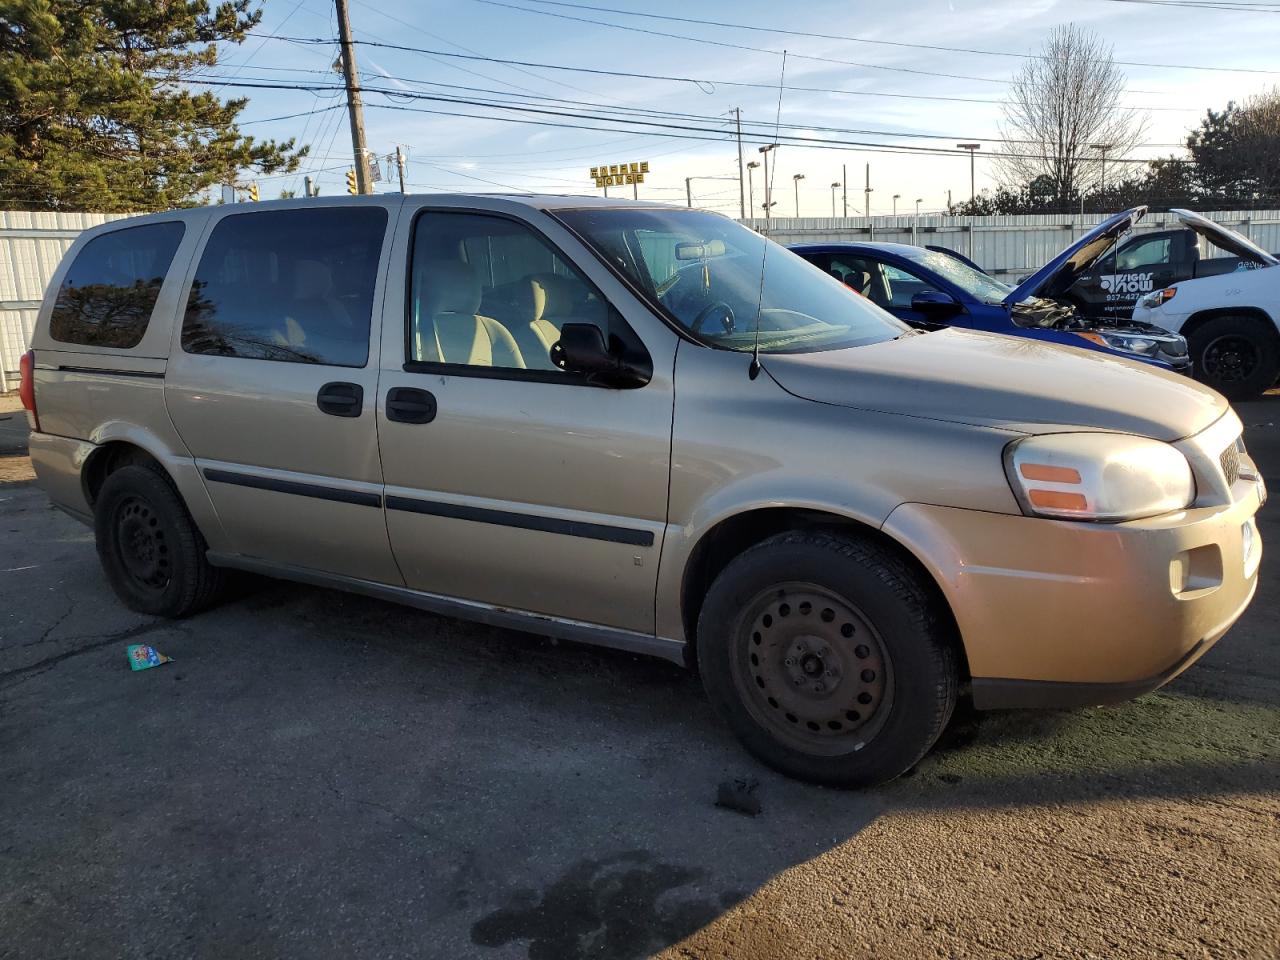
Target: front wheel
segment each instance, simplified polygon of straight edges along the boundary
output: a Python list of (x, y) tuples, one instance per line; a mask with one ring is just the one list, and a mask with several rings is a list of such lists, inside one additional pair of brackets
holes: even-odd
[(774, 769), (803, 780), (843, 787), (871, 786), (895, 778), (919, 761), (941, 734), (956, 704), (959, 670), (950, 621), (918, 573), (890, 550), (863, 537), (794, 532), (774, 536), (745, 552), (726, 567), (708, 591), (698, 624), (699, 665), (709, 698), (750, 752)]
[(1272, 386), (1280, 373), (1280, 341), (1273, 326), (1249, 317), (1227, 315), (1213, 318), (1197, 328), (1188, 339), (1196, 377), (1232, 400), (1245, 400), (1258, 397)]

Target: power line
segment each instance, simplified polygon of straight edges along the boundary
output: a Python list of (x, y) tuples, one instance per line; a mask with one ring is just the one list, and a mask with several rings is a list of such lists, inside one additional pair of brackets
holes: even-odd
[[(658, 74), (646, 74), (624, 71), (533, 62), (513, 59), (461, 54), (390, 43), (356, 40), (356, 44), (434, 56), (442, 56), (589, 74), (595, 75), (693, 84), (705, 93), (712, 93), (717, 86), (724, 86), (767, 90), (774, 93), (778, 88), (776, 84), (743, 81), (713, 80)], [(793, 92), (829, 94), (833, 95), (980, 104), (1001, 106), (1003, 101), (991, 99), (866, 91), (786, 85), (784, 89)], [(1140, 106), (1132, 109), (1161, 112), (1200, 113), (1198, 108)], [(299, 44), (315, 44), (332, 42), (323, 38), (278, 37), (274, 39)]]
[[(640, 12), (609, 7), (567, 2), (563, 0), (523, 0), (528, 3), (620, 15), (655, 20), (737, 29), (747, 31), (911, 49), (961, 53), (1019, 59), (1044, 59), (1043, 55), (964, 47), (875, 39), (848, 35), (803, 31), (773, 26), (765, 26)], [(1181, 64), (1123, 61), (1112, 61), (1119, 65), (1157, 69), (1170, 69), (1267, 74), (1274, 74), (1280, 71), (1245, 68)], [(1213, 0), (1201, 3), (1196, 0), (1110, 0), (1110, 2), (1147, 2), (1178, 6), (1217, 7), (1228, 5), (1234, 8), (1254, 9), (1252, 4), (1233, 4), (1228, 0)], [(1273, 9), (1259, 9), (1258, 12), (1277, 12)], [(1280, 6), (1268, 4), (1268, 8)]]

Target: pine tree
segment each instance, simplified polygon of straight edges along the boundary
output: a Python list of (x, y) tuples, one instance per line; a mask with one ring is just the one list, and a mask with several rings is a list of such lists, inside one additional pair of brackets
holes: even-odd
[(208, 0), (0, 0), (0, 209), (75, 210), (106, 212), (159, 210), (199, 202), (199, 192), (217, 183), (234, 183), (246, 168), (260, 174), (295, 171), (306, 150), (289, 141), (258, 141), (240, 132), (235, 121), (248, 101), (242, 98), (221, 101), (215, 93), (182, 84), (217, 64), (219, 43), (241, 43), (260, 20), (260, 11), (249, 11), (250, 0), (227, 0), (211, 10)]

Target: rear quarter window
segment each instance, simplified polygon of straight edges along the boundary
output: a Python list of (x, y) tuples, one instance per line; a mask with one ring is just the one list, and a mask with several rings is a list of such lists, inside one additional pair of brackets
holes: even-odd
[(165, 277), (185, 231), (181, 222), (160, 222), (122, 229), (100, 235), (87, 242), (72, 262), (58, 291), (50, 321), (50, 335), (55, 341), (84, 346), (127, 349), (137, 346), (145, 334)]

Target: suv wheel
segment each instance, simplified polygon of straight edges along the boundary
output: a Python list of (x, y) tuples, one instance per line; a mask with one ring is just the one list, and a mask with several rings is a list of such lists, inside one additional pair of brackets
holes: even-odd
[(206, 544), (172, 484), (155, 470), (139, 465), (127, 465), (111, 473), (102, 485), (95, 507), (95, 530), (98, 555), (110, 584), (127, 607), (140, 613), (169, 617), (185, 617), (211, 604), (222, 586), (223, 573), (209, 564), (205, 556)]
[(744, 552), (721, 573), (708, 592), (698, 623), (699, 663), (708, 697), (751, 753), (770, 766), (792, 777), (835, 786), (858, 787), (884, 783), (911, 768), (936, 741), (955, 709), (959, 671), (948, 619), (917, 574), (887, 549), (858, 537), (792, 532), (773, 537)]
[(1221, 316), (1210, 320), (1195, 330), (1189, 340), (1197, 378), (1233, 401), (1256, 398), (1272, 386), (1280, 373), (1280, 346), (1274, 329), (1253, 318), (1242, 316)]

